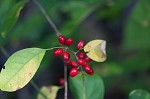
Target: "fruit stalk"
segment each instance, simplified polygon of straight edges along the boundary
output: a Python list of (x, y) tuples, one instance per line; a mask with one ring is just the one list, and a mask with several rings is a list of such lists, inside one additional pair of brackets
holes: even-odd
[[(41, 4), (36, 1), (36, 0), (30, 0), (33, 1), (33, 2), (40, 10), (47, 20), (50, 25), (54, 30), (58, 38), (61, 34), (62, 35), (57, 28), (53, 22), (44, 9), (41, 5)], [(67, 81), (66, 77), (65, 78), (65, 88), (64, 99), (67, 99)], [(64, 70), (65, 75), (64, 75), (65, 77), (67, 73), (67, 68), (65, 65)]]

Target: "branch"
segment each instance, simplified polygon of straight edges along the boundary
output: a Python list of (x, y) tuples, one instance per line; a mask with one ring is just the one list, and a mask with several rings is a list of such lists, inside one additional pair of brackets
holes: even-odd
[(6, 58), (10, 57), (9, 56), (9, 55), (3, 46), (0, 46), (0, 49)]
[(53, 22), (44, 9), (39, 2), (35, 1), (37, 0), (32, 0), (30, 1), (34, 1), (33, 2), (39, 9), (46, 19), (50, 25), (54, 30), (55, 31), (57, 36), (61, 35), (61, 34), (54, 23)]
[(67, 80), (67, 66), (65, 64), (64, 69), (64, 74), (65, 84), (65, 88), (64, 99), (67, 99), (68, 85)]
[[(60, 34), (61, 36), (61, 34), (54, 23), (53, 22), (44, 9), (39, 2), (35, 1), (37, 0), (32, 0), (30, 1), (34, 1), (33, 2), (39, 9), (44, 16), (47, 20), (50, 25), (54, 30), (56, 32), (57, 38)], [(65, 86), (64, 99), (67, 99), (68, 88), (67, 79), (67, 66), (64, 66), (64, 76), (65, 82)]]
[[(82, 81), (83, 89), (82, 88), (83, 94), (82, 93), (83, 99), (86, 99), (85, 90), (85, 77), (83, 71), (83, 67), (81, 65), (80, 67), (82, 75), (82, 79), (83, 77)], [(77, 52), (73, 52), (72, 50), (72, 52), (74, 55), (77, 61), (78, 59), (78, 58), (76, 54), (80, 51), (78, 50)]]

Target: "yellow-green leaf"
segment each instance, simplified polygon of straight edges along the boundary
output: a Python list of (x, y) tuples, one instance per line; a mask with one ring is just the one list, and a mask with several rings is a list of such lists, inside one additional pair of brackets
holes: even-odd
[(98, 62), (102, 62), (106, 60), (106, 50), (105, 52), (106, 45), (106, 41), (104, 40), (93, 40), (89, 42), (84, 46), (84, 51), (87, 52), (87, 56), (94, 60)]
[(12, 92), (24, 87), (32, 78), (36, 72), (39, 67), (40, 64), (44, 56), (46, 51), (45, 49), (35, 48), (29, 48), (25, 49), (18, 51), (9, 57), (10, 58), (6, 61), (5, 65), (5, 69), (2, 70), (0, 74), (0, 90), (5, 91)]
[[(54, 86), (44, 86), (41, 88), (41, 92), (45, 95), (47, 99), (56, 99), (57, 94), (58, 90), (62, 87)], [(43, 95), (42, 96), (40, 92), (38, 95), (38, 99), (45, 99)]]

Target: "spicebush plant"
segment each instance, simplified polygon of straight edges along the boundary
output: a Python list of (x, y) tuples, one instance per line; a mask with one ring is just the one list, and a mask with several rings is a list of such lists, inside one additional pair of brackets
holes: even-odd
[[(58, 43), (59, 41), (59, 46), (55, 46), (51, 48), (47, 48), (45, 49), (32, 47), (34, 48), (26, 48), (18, 51), (11, 55), (8, 59), (5, 64), (4, 63), (5, 68), (3, 68), (0, 74), (0, 90), (2, 91), (13, 92), (18, 90), (22, 88), (30, 82), (37, 90), (39, 92), (37, 96), (37, 99), (55, 99), (57, 95), (58, 90), (63, 88), (65, 89), (64, 94), (64, 99), (67, 99), (68, 89), (68, 85), (75, 99), (104, 99), (104, 86), (103, 81), (99, 75), (95, 73), (90, 64), (91, 61), (102, 62), (106, 60), (106, 41), (104, 40), (98, 39), (90, 41), (88, 43), (83, 41), (81, 38), (76, 45), (76, 49), (72, 49), (71, 47), (74, 43), (74, 41), (72, 37), (68, 38), (63, 35), (57, 28), (42, 6), (35, 0), (31, 0), (39, 9), (46, 19), (50, 25), (54, 30), (56, 34), (55, 38), (57, 38)], [(64, 63), (64, 77), (59, 79), (59, 82), (60, 86), (44, 86), (40, 89), (36, 88), (35, 82), (32, 79), (37, 71), (46, 53), (46, 51), (50, 51), (53, 52), (55, 57), (61, 57)], [(25, 1), (20, 1), (16, 4), (8, 11), (7, 16), (9, 16), (10, 17), (6, 17), (5, 13), (1, 13), (0, 11), (0, 16), (3, 20), (4, 21), (0, 21), (0, 39), (1, 43), (0, 44), (1, 50), (6, 57), (8, 57), (9, 56), (3, 46), (2, 40), (4, 40), (7, 35), (7, 34), (12, 28), (16, 22), (20, 14), (21, 9), (22, 9), (27, 2), (30, 2), (27, 0), (23, 0)], [(150, 96), (148, 92), (139, 89), (132, 91), (129, 95), (129, 99), (150, 99)], [(0, 1), (0, 6), (5, 6), (10, 2), (12, 1), (7, 2), (7, 0), (4, 0)], [(69, 76), (68, 78), (67, 72), (69, 72)]]

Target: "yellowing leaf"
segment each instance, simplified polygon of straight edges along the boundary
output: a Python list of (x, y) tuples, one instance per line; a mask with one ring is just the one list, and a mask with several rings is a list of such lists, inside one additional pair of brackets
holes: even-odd
[(87, 52), (87, 56), (94, 60), (98, 62), (102, 62), (106, 60), (106, 50), (105, 52), (106, 45), (106, 41), (102, 40), (95, 40), (88, 42), (84, 47), (84, 51)]
[(18, 51), (9, 57), (9, 58), (5, 64), (5, 69), (2, 70), (0, 74), (0, 90), (6, 91), (10, 92), (15, 91), (25, 86), (32, 78), (36, 72), (45, 54), (46, 49), (34, 48), (28, 48), (26, 49), (25, 49)]
[[(62, 87), (54, 86), (44, 86), (41, 88), (41, 92), (46, 96), (46, 99), (56, 99), (57, 94), (58, 90)], [(45, 99), (45, 97), (39, 93), (38, 96), (38, 98), (36, 99)]]

